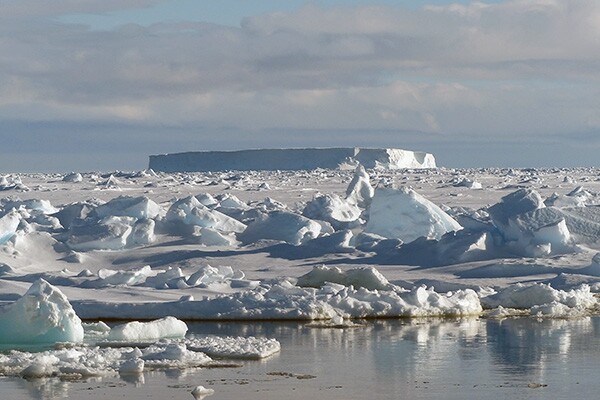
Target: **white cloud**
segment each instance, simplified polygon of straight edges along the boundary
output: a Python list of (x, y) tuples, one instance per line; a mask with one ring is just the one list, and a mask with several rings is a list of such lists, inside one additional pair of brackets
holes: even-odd
[(57, 22), (56, 17), (66, 13), (99, 13), (125, 8), (146, 7), (158, 2), (149, 0), (48, 2), (40, 0), (5, 1), (0, 7), (0, 53), (4, 55), (0, 61), (0, 120), (133, 123), (145, 128), (167, 126), (182, 128), (181, 140), (188, 140), (184, 130), (199, 127), (270, 131), (301, 130), (362, 130), (430, 132), (453, 135), (546, 135), (599, 129), (600, 89), (600, 2), (589, 0), (526, 0), (428, 7), (416, 11), (386, 6), (321, 8), (309, 5), (295, 12), (266, 14), (244, 19), (240, 28), (220, 26), (200, 21), (156, 24), (149, 26), (126, 25), (111, 31), (93, 31), (84, 26)]

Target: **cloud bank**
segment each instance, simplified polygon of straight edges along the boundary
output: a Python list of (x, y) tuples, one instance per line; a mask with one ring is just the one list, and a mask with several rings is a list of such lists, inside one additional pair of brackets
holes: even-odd
[[(585, 148), (597, 150), (600, 127), (600, 4), (596, 1), (530, 0), (427, 6), (417, 10), (386, 6), (320, 7), (309, 4), (295, 11), (264, 14), (243, 19), (238, 28), (203, 22), (201, 12), (185, 21), (147, 25), (127, 24), (111, 30), (93, 30), (86, 25), (60, 22), (59, 16), (76, 13), (104, 13), (126, 8), (150, 7), (159, 1), (65, 1), (58, 6), (39, 0), (4, 1), (0, 6), (0, 84), (0, 137), (22, 137), (3, 153), (37, 154), (40, 143), (58, 139), (62, 154), (83, 151), (116, 163), (120, 146), (127, 149), (142, 169), (149, 152), (272, 146), (380, 145), (448, 149), (478, 143), (484, 154), (497, 142), (512, 146), (533, 144), (572, 146), (585, 142)], [(450, 164), (475, 166), (478, 161), (454, 152), (447, 156)], [(2, 170), (21, 167), (0, 162)]]

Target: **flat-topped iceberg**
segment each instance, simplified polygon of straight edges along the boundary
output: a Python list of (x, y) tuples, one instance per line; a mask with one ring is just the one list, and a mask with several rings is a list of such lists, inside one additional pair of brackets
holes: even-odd
[(342, 167), (354, 167), (360, 163), (367, 168), (390, 169), (413, 168), (436, 168), (435, 159), (433, 154), (397, 149), (343, 148), (307, 148), (303, 149), (264, 149), (233, 151), (212, 151), (177, 153), (157, 155), (151, 155), (149, 165), (153, 170), (167, 172), (221, 171), (230, 170), (246, 171), (251, 170), (310, 170), (318, 168), (336, 169)]

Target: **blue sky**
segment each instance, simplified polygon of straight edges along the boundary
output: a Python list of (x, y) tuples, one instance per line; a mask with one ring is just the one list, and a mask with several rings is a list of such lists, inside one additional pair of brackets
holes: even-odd
[[(113, 29), (123, 24), (132, 23), (146, 25), (168, 21), (200, 20), (223, 25), (238, 26), (243, 18), (273, 12), (292, 12), (299, 9), (307, 4), (311, 4), (322, 7), (336, 7), (379, 6), (384, 5), (412, 9), (416, 9), (429, 5), (442, 5), (456, 3), (468, 4), (470, 1), (462, 1), (432, 0), (428, 1), (416, 0), (399, 0), (371, 1), (349, 0), (321, 0), (317, 1), (289, 0), (176, 0), (157, 4), (139, 9), (123, 10), (92, 14), (73, 14), (61, 16), (60, 21), (89, 24), (93, 29)], [(487, 1), (493, 3), (498, 1)]]
[(0, 125), (0, 174), (12, 171), (129, 170), (145, 168), (149, 154), (196, 150), (226, 150), (267, 147), (309, 147), (346, 146), (397, 147), (433, 152), (441, 165), (453, 167), (521, 166), (596, 166), (600, 142), (600, 3), (594, 0), (421, 1), (305, 1), (81, 0), (53, 2), (38, 0), (0, 2)]

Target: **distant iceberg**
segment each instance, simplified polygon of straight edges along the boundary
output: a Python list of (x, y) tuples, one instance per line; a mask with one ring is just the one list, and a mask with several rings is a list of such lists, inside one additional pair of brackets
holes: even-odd
[(211, 151), (176, 153), (150, 156), (149, 168), (156, 171), (171, 172), (190, 172), (236, 170), (242, 171), (253, 170), (312, 170), (318, 168), (332, 169), (345, 168), (354, 168), (360, 164), (367, 168), (386, 169), (419, 168), (436, 168), (435, 158), (431, 153), (411, 151), (398, 149), (354, 148), (307, 148), (303, 149), (263, 149), (232, 151)]

